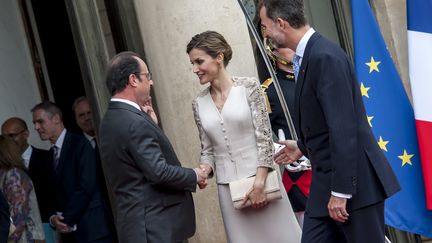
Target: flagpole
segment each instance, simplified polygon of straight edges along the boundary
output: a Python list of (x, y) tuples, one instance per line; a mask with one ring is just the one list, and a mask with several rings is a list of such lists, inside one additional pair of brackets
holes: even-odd
[(247, 25), (254, 38), (262, 56), (275, 86), (275, 89), (281, 105), (291, 135), (291, 139), (298, 140), (298, 138), (292, 119), (280, 85), (270, 61), (267, 55), (262, 41), (254, 26), (253, 22), (247, 12), (241, 0), (237, 0), (241, 8), (246, 20)]

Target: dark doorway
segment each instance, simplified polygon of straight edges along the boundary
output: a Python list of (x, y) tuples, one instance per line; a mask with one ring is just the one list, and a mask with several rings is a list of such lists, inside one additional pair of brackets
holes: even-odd
[(84, 86), (73, 37), (64, 1), (54, 1), (30, 0), (31, 3), (42, 49), (43, 51), (38, 55), (43, 55), (44, 57), (53, 94), (55, 103), (59, 106), (63, 113), (63, 117), (64, 123), (67, 129), (74, 132), (80, 131), (74, 120), (74, 115), (72, 109), (72, 105), (75, 99), (80, 96), (85, 95), (85, 91)]

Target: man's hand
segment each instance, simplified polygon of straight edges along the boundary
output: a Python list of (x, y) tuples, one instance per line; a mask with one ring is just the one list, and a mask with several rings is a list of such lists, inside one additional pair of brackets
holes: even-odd
[(279, 141), (280, 144), (285, 145), (285, 147), (275, 154), (275, 162), (278, 164), (289, 164), (294, 162), (301, 158), (303, 155), (297, 145), (297, 142), (293, 140), (286, 140), (284, 141)]
[(206, 169), (200, 168), (194, 168), (195, 173), (196, 171), (197, 177), (197, 183), (200, 189), (204, 189), (207, 185), (207, 181), (208, 175), (205, 170)]
[(63, 223), (64, 217), (60, 215), (52, 215), (50, 219), (51, 223), (53, 224), (57, 231), (59, 231), (61, 233), (66, 233), (70, 232), (70, 228), (67, 224)]
[(205, 189), (207, 187), (208, 183), (208, 179), (203, 180), (198, 182), (198, 187), (201, 189)]
[(208, 179), (207, 179), (209, 174), (212, 172), (212, 169), (210, 165), (206, 164), (200, 164), (199, 166), (203, 173), (204, 172), (206, 174), (207, 178), (205, 180), (201, 181), (198, 182), (198, 185), (200, 189), (204, 189), (208, 184)]
[(150, 96), (149, 99), (144, 104), (140, 104), (142, 111), (148, 114), (157, 125), (158, 123), (158, 119), (156, 114), (153, 109), (152, 105), (152, 101)]
[(349, 215), (346, 210), (346, 206), (347, 200), (348, 199), (336, 197), (332, 195), (331, 196), (328, 205), (329, 216), (336, 221), (343, 223), (347, 221), (349, 216)]

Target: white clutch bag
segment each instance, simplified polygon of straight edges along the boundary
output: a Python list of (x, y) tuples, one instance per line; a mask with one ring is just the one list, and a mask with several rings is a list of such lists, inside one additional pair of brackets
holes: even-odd
[[(246, 195), (248, 191), (252, 188), (255, 178), (255, 176), (246, 178), (234, 181), (229, 183), (230, 192), (234, 207), (235, 209), (240, 209), (251, 206), (251, 201), (249, 200), (242, 206), (242, 202)], [(268, 202), (283, 198), (282, 197), (278, 175), (276, 170), (272, 170), (274, 171), (269, 172), (266, 179), (264, 191), (266, 194)]]

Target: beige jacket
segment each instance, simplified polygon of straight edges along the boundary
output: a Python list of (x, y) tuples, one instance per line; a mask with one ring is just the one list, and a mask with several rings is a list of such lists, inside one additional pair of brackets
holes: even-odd
[(274, 163), (273, 158), (274, 152), (271, 129), (264, 97), (259, 84), (255, 78), (239, 77), (233, 77), (233, 85), (222, 110), (218, 110), (210, 95), (210, 87), (200, 92), (193, 102), (193, 108), (195, 120), (198, 128), (201, 142), (201, 158), (199, 162), (209, 164), (216, 173), (216, 179), (218, 184), (225, 184), (235, 180), (252, 176), (256, 174), (257, 167), (263, 167), (274, 168)]

